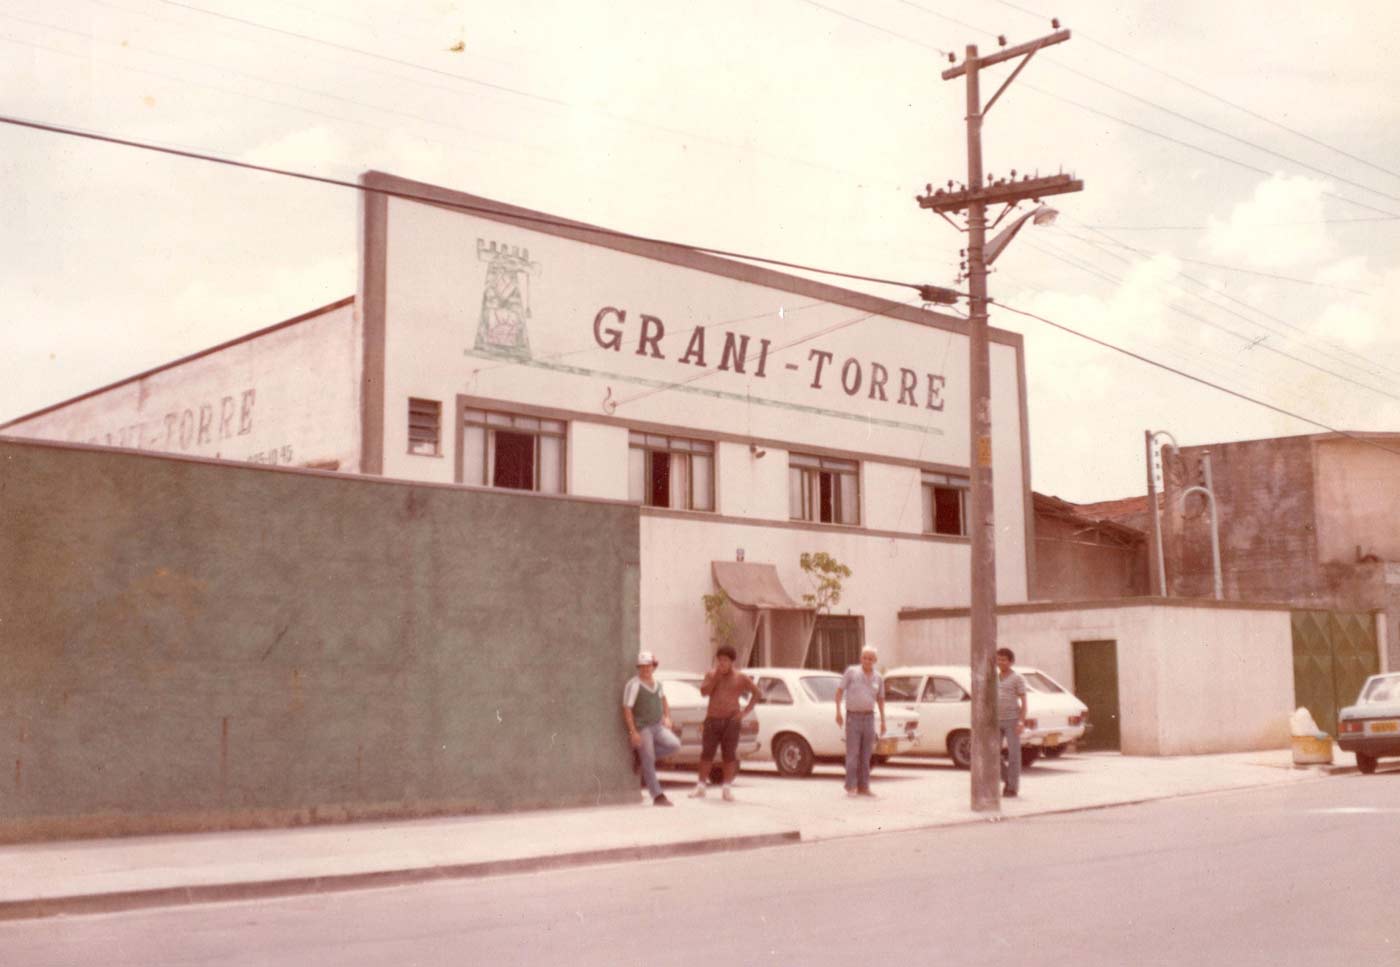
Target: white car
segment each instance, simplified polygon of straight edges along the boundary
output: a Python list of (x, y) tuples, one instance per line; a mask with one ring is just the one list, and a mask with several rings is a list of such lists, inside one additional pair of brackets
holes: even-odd
[[(807, 669), (763, 667), (743, 669), (760, 688), (759, 729), (760, 750), (751, 758), (773, 760), (781, 776), (808, 776), (816, 761), (845, 761), (845, 729), (836, 724), (834, 698), (842, 677), (832, 672)], [(878, 738), (874, 754), (881, 758), (909, 753), (919, 742), (919, 715), (897, 704), (886, 699), (886, 734)]]
[[(896, 702), (919, 712), (923, 739), (913, 755), (949, 756), (959, 768), (969, 768), (971, 760), (971, 669), (967, 665), (902, 666), (886, 672), (886, 704)], [(1070, 743), (1084, 737), (1088, 721), (1088, 707), (1045, 673), (1035, 668), (1014, 666), (1027, 682), (1028, 721), (1022, 736), (1022, 763), (1027, 767), (1043, 753), (1050, 758), (1058, 757)]]

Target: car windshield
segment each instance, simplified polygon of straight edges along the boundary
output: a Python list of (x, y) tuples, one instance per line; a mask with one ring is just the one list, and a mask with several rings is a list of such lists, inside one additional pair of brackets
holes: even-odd
[(807, 676), (800, 680), (803, 689), (814, 702), (834, 702), (836, 689), (840, 686), (841, 678), (837, 676)]
[(1065, 690), (1041, 672), (1023, 672), (1022, 676), (1031, 690), (1044, 693), (1063, 693)]
[(1372, 679), (1359, 699), (1361, 703), (1377, 703), (1400, 702), (1400, 675), (1391, 675)]
[(920, 678), (902, 676), (886, 679), (886, 698), (890, 701), (917, 701)]

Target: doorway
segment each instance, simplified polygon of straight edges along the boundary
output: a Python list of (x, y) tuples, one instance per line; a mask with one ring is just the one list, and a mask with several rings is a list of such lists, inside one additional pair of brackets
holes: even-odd
[(1116, 640), (1072, 641), (1074, 684), (1074, 692), (1089, 708), (1090, 730), (1078, 744), (1083, 750), (1120, 751), (1121, 741)]
[(816, 618), (815, 628), (805, 664), (806, 668), (827, 670), (842, 673), (849, 666), (859, 664), (863, 641), (862, 624), (860, 616), (843, 616), (821, 615)]

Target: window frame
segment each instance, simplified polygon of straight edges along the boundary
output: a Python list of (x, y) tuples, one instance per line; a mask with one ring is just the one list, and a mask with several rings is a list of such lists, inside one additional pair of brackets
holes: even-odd
[[(655, 433), (638, 430), (628, 430), (628, 500), (643, 506), (666, 509), (713, 513), (717, 510), (716, 487), (716, 444), (712, 440)], [(655, 458), (657, 454), (666, 454), (668, 462), (668, 498), (671, 493), (671, 475), (674, 471), (673, 462), (682, 459), (685, 467), (685, 506), (680, 507), (654, 502)], [(697, 506), (697, 489), (696, 456), (706, 458), (708, 462), (707, 482), (708, 506)], [(633, 459), (636, 452), (640, 453), (642, 461), (641, 476), (641, 495), (634, 493), (634, 474)]]
[[(557, 495), (567, 494), (568, 421), (554, 417), (537, 416), (526, 412), (497, 409), (463, 402), (458, 408), (459, 482), (464, 484), (518, 492)], [(532, 479), (530, 487), (514, 487), (496, 484), (496, 434), (504, 432), (511, 435), (531, 437), (533, 441), (532, 462)], [(554, 490), (541, 487), (546, 461), (543, 456), (542, 440), (557, 440), (557, 452), (554, 456), (558, 476)], [(467, 457), (469, 435), (480, 430), (482, 451), (477, 459), (469, 461)], [(478, 464), (481, 469), (481, 479), (468, 480), (469, 467), (474, 469)]]
[[(417, 456), (442, 456), (442, 405), (441, 401), (415, 397), (409, 397), (407, 419), (407, 454)], [(419, 444), (430, 444), (431, 450), (419, 448)], [(431, 440), (424, 431), (431, 429)]]
[[(970, 509), (971, 477), (955, 473), (925, 469), (921, 471), (921, 532), (940, 536), (959, 537), (970, 537)], [(958, 500), (959, 531), (955, 532), (938, 529), (938, 513), (937, 500), (939, 491), (956, 493)]]
[[(862, 516), (861, 460), (830, 457), (790, 450), (788, 457), (789, 499), (789, 519), (801, 521), (851, 527), (861, 527)], [(851, 493), (848, 499), (842, 484), (845, 479), (851, 482)], [(822, 519), (824, 507), (829, 503), (831, 519)], [(825, 489), (830, 501), (823, 496), (823, 478), (829, 479)]]

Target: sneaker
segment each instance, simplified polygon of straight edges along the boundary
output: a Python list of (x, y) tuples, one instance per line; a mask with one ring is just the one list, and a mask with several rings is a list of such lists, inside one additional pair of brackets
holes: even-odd
[(857, 790), (857, 795), (861, 797), (874, 798), (878, 798), (875, 793), (868, 788)]
[(1018, 790), (1003, 790), (1002, 794), (1003, 798), (1018, 798)]
[(734, 801), (734, 797), (732, 789), (729, 785), (724, 785), (722, 791), (722, 800), (731, 802)]
[(703, 799), (706, 795), (706, 790), (704, 785), (698, 783), (689, 795), (692, 798)]
[(652, 803), (656, 806), (671, 807), (674, 805), (664, 793), (655, 798)]

